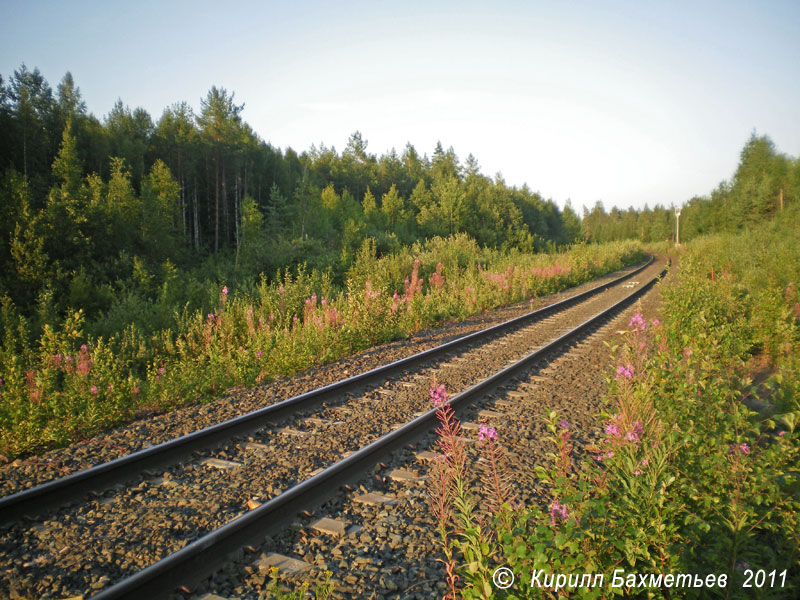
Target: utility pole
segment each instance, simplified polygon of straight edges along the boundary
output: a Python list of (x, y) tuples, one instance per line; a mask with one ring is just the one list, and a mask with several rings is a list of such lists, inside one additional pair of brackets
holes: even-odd
[(676, 222), (676, 247), (680, 246), (679, 235), (679, 219), (681, 211), (681, 209), (679, 208), (675, 208)]

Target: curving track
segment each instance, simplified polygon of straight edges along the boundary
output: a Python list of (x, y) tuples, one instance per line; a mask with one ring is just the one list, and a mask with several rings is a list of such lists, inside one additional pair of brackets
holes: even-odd
[[(591, 329), (643, 293), (646, 286), (622, 287), (634, 272), (587, 293), (372, 371), (271, 406), (241, 418), (144, 451), (72, 477), (1, 499), (0, 512), (5, 521), (44, 511), (103, 487), (136, 477), (138, 485), (115, 490), (100, 499), (82, 503), (75, 509), (65, 508), (32, 526), (17, 524), (0, 532), (0, 546), (39, 539), (65, 521), (85, 524), (100, 548), (88, 548), (77, 560), (93, 565), (70, 581), (61, 574), (62, 588), (91, 593), (177, 549), (176, 553), (100, 593), (99, 598), (166, 596), (178, 582), (193, 583), (222, 565), (226, 554), (248, 544), (258, 544), (267, 532), (279, 530), (302, 509), (316, 506), (346, 481), (356, 479), (374, 466), (380, 457), (424, 435), (435, 426), (432, 410), (412, 419), (414, 413), (427, 406), (427, 389), (432, 377), (461, 392), (451, 401), (461, 407), (530, 368), (531, 364)], [(112, 529), (134, 529), (139, 529), (138, 543), (115, 538)], [(152, 546), (141, 539), (143, 530), (173, 543)], [(647, 282), (663, 265), (643, 266), (638, 278)], [(142, 469), (163, 469), (169, 467), (159, 479), (140, 478)], [(241, 516), (245, 502), (254, 495), (265, 503)], [(38, 563), (47, 578), (47, 567), (64, 561), (50, 555)], [(138, 545), (138, 557), (123, 548)], [(290, 421), (290, 427), (278, 429), (278, 421)], [(266, 464), (266, 458), (281, 455), (282, 459)], [(332, 408), (324, 403), (333, 401), (340, 405)], [(111, 538), (112, 544), (104, 545), (102, 539)], [(201, 449), (203, 457), (191, 455)], [(208, 449), (223, 442), (222, 448)], [(336, 462), (343, 454), (354, 453)]]

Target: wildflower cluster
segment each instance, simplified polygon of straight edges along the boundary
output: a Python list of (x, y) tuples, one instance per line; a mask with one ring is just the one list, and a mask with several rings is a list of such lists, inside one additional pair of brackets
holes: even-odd
[[(30, 323), (8, 303), (0, 303), (0, 376), (4, 410), (0, 412), (0, 452), (12, 456), (46, 446), (59, 445), (152, 410), (166, 410), (195, 400), (215, 398), (231, 386), (261, 383), (278, 376), (291, 374), (442, 322), (461, 319), (499, 305), (566, 288), (642, 258), (636, 243), (617, 243), (588, 250), (581, 247), (564, 254), (512, 255), (481, 248), (462, 235), (444, 240), (440, 238), (380, 258), (367, 256), (353, 267), (343, 287), (337, 287), (328, 274), (300, 269), (279, 274), (276, 280), (238, 289), (229, 281), (194, 291), (198, 296), (193, 309), (148, 305), (141, 313), (159, 312), (163, 319), (146, 332), (138, 323), (117, 334), (101, 329), (107, 325), (102, 318), (86, 325), (84, 314), (69, 315), (59, 325), (45, 329), (38, 342), (31, 344)], [(497, 288), (480, 273), (506, 272), (507, 290)], [(542, 268), (547, 280), (532, 274), (531, 269)], [(552, 262), (572, 268), (548, 270)]]
[(566, 504), (560, 504), (557, 500), (553, 502), (550, 511), (551, 526), (556, 527), (558, 522), (567, 520), (569, 516), (569, 512)]
[(637, 312), (632, 318), (629, 323), (628, 327), (635, 331), (642, 332), (646, 330), (647, 324), (640, 312)]
[(740, 455), (746, 455), (750, 453), (750, 449), (747, 443), (744, 442), (739, 444), (730, 444), (728, 454), (735, 455), (739, 454)]
[(481, 424), (479, 431), (479, 451), (483, 460), (479, 469), (485, 494), (485, 498), (476, 498), (471, 490), (470, 463), (465, 442), (461, 436), (461, 426), (446, 398), (445, 386), (434, 383), (430, 387), (430, 396), (436, 408), (439, 422), (437, 447), (442, 458), (433, 463), (429, 485), (429, 503), (437, 523), (442, 559), (447, 575), (448, 592), (444, 597), (454, 600), (465, 596), (467, 590), (491, 590), (491, 574), (490, 567), (500, 552), (499, 539), (492, 530), (491, 522), (484, 517), (480, 517), (477, 509), (480, 502), (485, 502), (490, 514), (508, 509), (511, 498), (510, 481), (503, 448), (498, 442), (497, 429)]
[(430, 282), (433, 287), (438, 290), (441, 290), (445, 280), (444, 276), (441, 273), (443, 265), (440, 261), (439, 263), (437, 263), (435, 272), (430, 276)]
[(483, 442), (487, 440), (496, 441), (497, 439), (497, 432), (495, 428), (488, 426), (482, 423), (479, 427), (479, 441)]
[(438, 407), (445, 404), (448, 400), (444, 383), (438, 386), (434, 383), (430, 389), (430, 397), (434, 405), (434, 406)]
[(626, 365), (619, 365), (616, 372), (617, 378), (621, 378), (631, 379), (633, 376), (633, 366), (629, 363)]

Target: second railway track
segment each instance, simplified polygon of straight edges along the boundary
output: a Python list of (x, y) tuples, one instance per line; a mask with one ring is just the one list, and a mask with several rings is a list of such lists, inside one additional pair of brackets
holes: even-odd
[[(170, 458), (156, 458), (110, 477), (100, 469), (94, 482), (99, 487), (118, 486), (74, 507), (51, 510), (66, 499), (84, 496), (93, 476), (76, 477), (71, 484), (55, 482), (47, 485), (58, 494), (34, 506), (37, 487), (17, 496), (17, 506), (7, 498), (0, 501), (0, 508), (15, 519), (27, 512), (51, 511), (42, 520), (17, 522), (0, 530), (0, 547), (10, 559), (0, 566), (0, 589), (6, 584), (17, 587), (19, 593), (47, 597), (78, 593), (90, 595), (172, 553), (184, 554), (175, 573), (165, 561), (150, 568), (150, 575), (138, 575), (101, 593), (102, 598), (139, 597), (157, 592), (170, 593), (166, 581), (190, 581), (212, 568), (206, 552), (187, 557), (187, 550), (204, 545), (219, 557), (245, 543), (232, 529), (248, 530), (254, 537), (263, 538), (265, 531), (283, 524), (302, 505), (318, 504), (324, 495), (319, 485), (330, 491), (368, 469), (375, 461), (376, 444), (383, 453), (420, 435), (433, 424), (427, 400), (428, 386), (433, 375), (452, 392), (463, 391), (460, 402), (496, 384), (485, 380), (543, 346), (630, 295), (622, 280), (630, 282), (631, 274), (607, 284), (607, 290), (561, 306), (549, 306), (546, 312), (474, 337), (467, 343), (450, 346), (345, 384), (333, 386), (308, 396), (308, 401), (276, 405), (264, 418), (222, 428), (201, 440), (191, 440)], [(119, 482), (144, 469), (158, 470), (131, 486), (119, 488)], [(646, 266), (635, 277), (645, 283), (664, 267), (662, 263)], [(253, 498), (265, 504), (241, 518)], [(146, 580), (160, 568), (165, 574)]]

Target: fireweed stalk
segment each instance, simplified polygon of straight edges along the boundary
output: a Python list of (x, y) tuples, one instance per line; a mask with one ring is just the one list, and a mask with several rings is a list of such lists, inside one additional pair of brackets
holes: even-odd
[[(601, 439), (592, 446), (579, 446), (575, 429), (553, 413), (545, 417), (553, 450), (550, 463), (535, 468), (541, 485), (541, 500), (511, 514), (512, 528), (496, 518), (494, 536), (503, 551), (498, 561), (513, 570), (517, 582), (506, 593), (511, 598), (606, 598), (612, 595), (640, 598), (794, 599), (800, 582), (800, 445), (798, 439), (800, 384), (800, 302), (790, 281), (797, 281), (800, 252), (795, 219), (781, 231), (764, 230), (754, 236), (720, 236), (699, 241), (682, 256), (680, 273), (662, 289), (663, 323), (638, 313), (629, 320), (618, 345), (610, 345), (614, 362), (608, 382), (608, 409), (597, 422)], [(628, 585), (612, 590), (607, 586), (557, 590), (536, 585), (531, 574), (606, 574), (606, 582), (615, 569), (642, 574), (692, 573), (702, 579), (712, 574), (728, 579), (715, 588), (665, 587)], [(748, 577), (759, 572), (785, 577), (785, 585), (743, 588)], [(767, 380), (753, 385), (754, 370), (773, 369)], [(749, 398), (768, 406), (756, 413), (743, 401)]]
[[(490, 519), (493, 514), (501, 514), (508, 525), (511, 520), (506, 516), (511, 498), (510, 476), (507, 470), (504, 449), (498, 442), (497, 429), (484, 425), (480, 425), (478, 449), (482, 460), (479, 470), (481, 487), (486, 492), (477, 500), (471, 491), (470, 465), (460, 423), (448, 401), (444, 385), (437, 385), (435, 380), (430, 389), (430, 396), (436, 408), (439, 421), (437, 448), (440, 454), (433, 462), (429, 482), (429, 502), (436, 522), (444, 558), (439, 560), (444, 564), (447, 575), (448, 592), (444, 598), (494, 598), (490, 566), (499, 554), (498, 541)], [(478, 510), (479, 501), (483, 508), (482, 512)]]
[[(528, 255), (483, 249), (462, 234), (446, 239), (437, 238), (378, 258), (374, 250), (360, 253), (342, 286), (334, 285), (329, 274), (301, 269), (279, 273), (271, 283), (264, 277), (258, 285), (236, 286), (231, 282), (196, 284), (190, 276), (176, 274), (165, 282), (158, 300), (132, 295), (105, 315), (88, 316), (79, 310), (40, 324), (24, 315), (0, 292), (0, 453), (11, 458), (80, 440), (117, 423), (197, 401), (205, 402), (218, 397), (231, 386), (260, 384), (347, 356), (376, 344), (408, 336), (414, 331), (472, 315), (499, 306), (559, 291), (641, 259), (637, 243), (616, 243), (603, 246), (579, 246), (562, 253)], [(193, 300), (172, 305), (181, 295), (183, 287)], [(36, 314), (50, 314), (49, 305), (42, 305)]]

